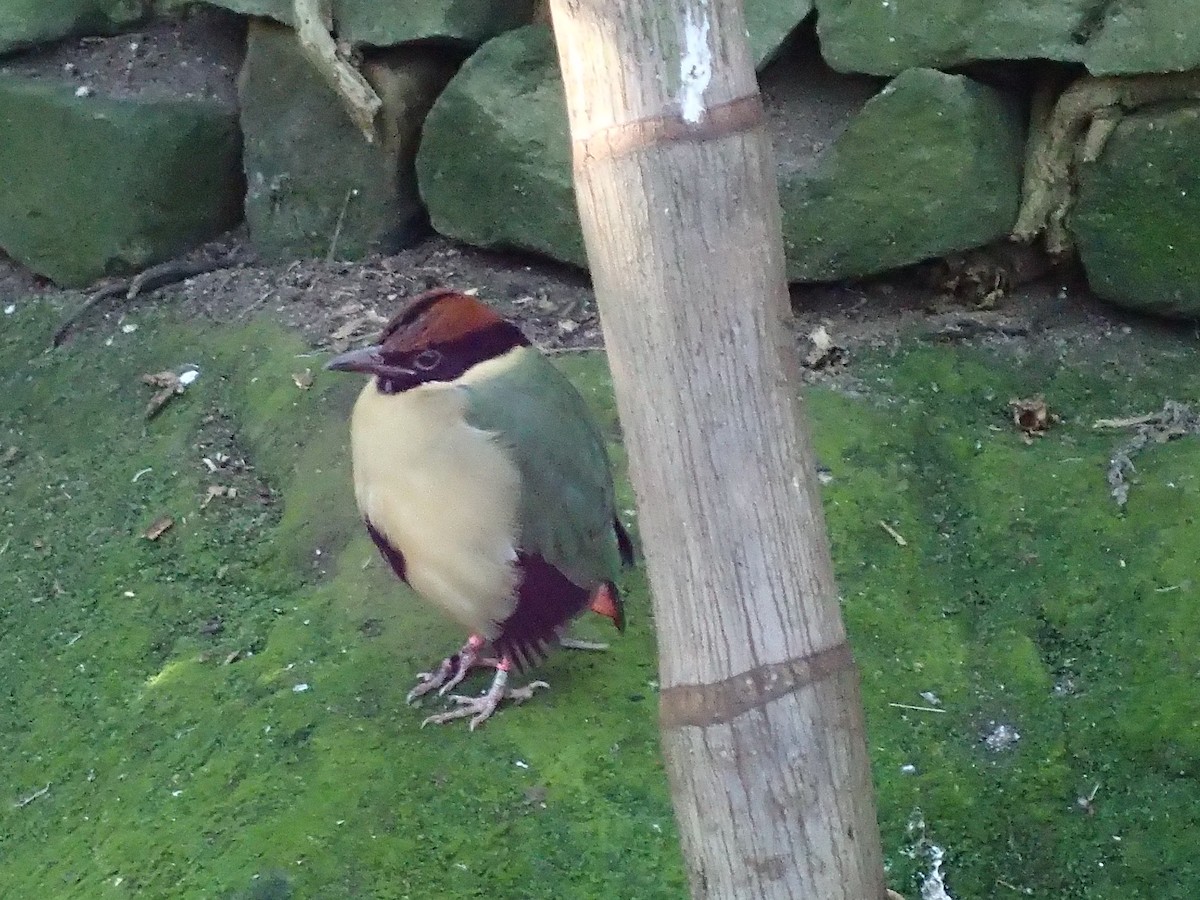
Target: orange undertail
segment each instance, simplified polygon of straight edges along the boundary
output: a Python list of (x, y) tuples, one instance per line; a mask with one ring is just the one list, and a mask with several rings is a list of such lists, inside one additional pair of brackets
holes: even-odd
[(625, 623), (624, 603), (616, 586), (609, 582), (605, 582), (594, 591), (589, 608), (590, 610), (611, 620), (620, 633), (624, 631)]

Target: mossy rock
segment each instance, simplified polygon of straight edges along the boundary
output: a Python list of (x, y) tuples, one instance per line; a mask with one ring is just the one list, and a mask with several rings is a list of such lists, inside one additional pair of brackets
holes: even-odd
[(1104, 299), (1138, 311), (1200, 319), (1200, 120), (1200, 104), (1146, 109), (1125, 118), (1111, 135), (1099, 160), (1081, 167), (1078, 197), (1070, 223), (1091, 288)]
[(968, 78), (915, 68), (900, 75), (868, 102), (811, 171), (782, 172), (779, 180), (789, 281), (820, 281), (861, 276), (984, 244), (1009, 233), (1018, 210), (1024, 126), (1016, 104), (1001, 93)]
[(566, 102), (552, 34), (546, 25), (532, 25), (492, 39), (472, 55), (442, 93), (430, 112), (417, 158), (418, 182), (434, 228), (444, 235), (481, 247), (529, 250), (582, 267), (587, 264), (574, 193)]
[[(815, 166), (789, 166), (787, 154), (780, 153), (780, 185), (789, 280), (824, 280), (864, 275), (983, 244), (1007, 234), (1015, 220), (1019, 199), (1024, 124), (1016, 103), (998, 91), (967, 78), (918, 69), (900, 76), (867, 104)], [(587, 264), (574, 193), (565, 99), (552, 37), (545, 26), (530, 26), (491, 40), (472, 56), (446, 88), (430, 112), (417, 161), (418, 183), (435, 229), (447, 236), (485, 248), (530, 250), (581, 267)], [(856, 98), (863, 91), (860, 79), (846, 93)], [(815, 76), (807, 69), (790, 76), (803, 80)]]
[(1072, 32), (1102, 0), (1048, 0), (1039, 3), (1026, 0), (816, 0), (820, 40), (824, 57), (838, 71), (892, 76), (912, 67), (950, 67), (981, 60), (1044, 58), (1062, 61), (1082, 60), (1083, 48)]
[(785, 42), (808, 17), (813, 9), (813, 0), (745, 0), (744, 8), (747, 36), (755, 66), (760, 69), (776, 58)]
[(430, 40), (449, 41), (473, 47), (508, 30), (528, 24), (533, 16), (536, 0), (403, 0), (335, 0), (334, 17), (339, 37), (358, 45), (385, 47), (415, 41)]
[[(337, 36), (357, 46), (390, 47), (421, 41), (453, 42), (473, 47), (503, 32), (530, 23), (536, 0), (332, 0), (333, 29)], [(202, 2), (254, 17), (270, 19), (283, 24), (294, 25), (293, 3), (289, 0), (166, 0), (176, 6)]]
[(1200, 65), (1200, 6), (1192, 0), (1142, 0), (1116, 3), (1108, 0), (859, 0), (816, 0), (823, 53), (838, 71), (890, 75), (911, 67), (955, 67), (982, 60), (1048, 59), (1063, 62), (1084, 62), (1095, 74), (1119, 74), (1182, 70)]
[(1142, 0), (1136, 3), (1114, 3), (1103, 25), (1088, 42), (1084, 62), (1094, 75), (1109, 75), (1180, 71), (1200, 67), (1200, 4), (1190, 0)]
[(0, 248), (36, 272), (64, 286), (83, 286), (102, 276), (137, 271), (221, 233), (241, 218), (240, 136), (235, 109), (217, 100), (77, 96), (71, 87), (54, 81), (0, 74), (0, 183)]
[(414, 164), (421, 127), (429, 107), (454, 71), (454, 57), (426, 48), (404, 48), (373, 57), (362, 69), (382, 100), (377, 140), (369, 144), (339, 99), (304, 55), (291, 28), (259, 20), (250, 25), (247, 56), (239, 81), (242, 127), (245, 134), (246, 216), (254, 246), (269, 259), (332, 255), (353, 260), (374, 252), (394, 252), (417, 235), (424, 215), (417, 189)]

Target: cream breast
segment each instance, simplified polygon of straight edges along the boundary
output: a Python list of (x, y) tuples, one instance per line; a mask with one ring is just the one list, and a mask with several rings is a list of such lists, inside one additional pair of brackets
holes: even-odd
[(414, 589), (468, 629), (492, 638), (515, 606), (517, 513), (520, 487), (520, 473), (490, 434), (470, 426), (464, 418), (466, 399), (463, 389), (453, 384), (430, 384), (396, 394), (382, 394), (373, 379), (358, 397), (351, 423), (352, 451), (356, 499), (360, 512), (405, 557), (407, 581)]

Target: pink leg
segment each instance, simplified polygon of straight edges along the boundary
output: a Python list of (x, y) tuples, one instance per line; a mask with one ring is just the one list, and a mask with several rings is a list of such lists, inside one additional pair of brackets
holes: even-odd
[(481, 695), (474, 697), (453, 695), (449, 698), (458, 705), (455, 709), (428, 717), (422, 723), (422, 728), (427, 724), (443, 724), (461, 718), (472, 717), (468, 728), (473, 731), (490, 717), (504, 700), (511, 700), (518, 704), (530, 699), (538, 688), (549, 688), (548, 682), (535, 681), (521, 688), (508, 688), (507, 683), (512, 664), (510, 659), (506, 656), (497, 663), (495, 676), (489, 689)]
[(457, 685), (468, 675), (472, 668), (483, 666), (495, 667), (497, 663), (492, 659), (481, 659), (479, 654), (487, 641), (483, 636), (472, 634), (458, 652), (442, 660), (436, 671), (419, 673), (420, 682), (407, 694), (406, 702), (412, 704), (436, 689), (441, 696)]

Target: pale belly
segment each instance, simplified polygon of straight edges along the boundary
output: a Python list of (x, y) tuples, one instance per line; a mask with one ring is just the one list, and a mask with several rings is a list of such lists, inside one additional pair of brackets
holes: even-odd
[(493, 637), (515, 606), (516, 568), (516, 514), (520, 483), (519, 473), (490, 435), (465, 424), (462, 395), (453, 386), (430, 386), (395, 395), (383, 395), (370, 383), (357, 401), (351, 426), (356, 497), (361, 514), (405, 557), (406, 578), (414, 590), (471, 631)]

